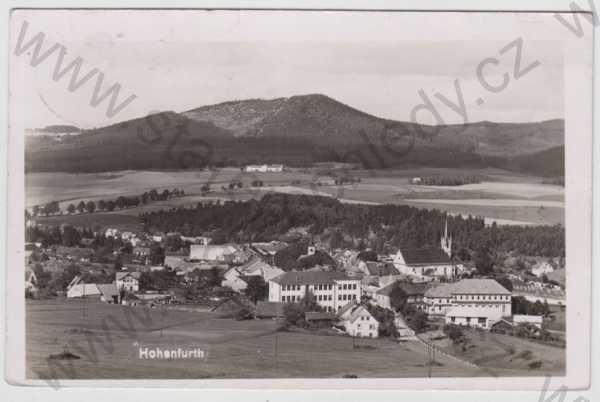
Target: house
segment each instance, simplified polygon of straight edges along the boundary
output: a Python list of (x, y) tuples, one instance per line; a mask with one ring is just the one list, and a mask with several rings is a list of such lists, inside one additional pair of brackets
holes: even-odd
[(100, 292), (100, 299), (105, 302), (110, 303), (119, 304), (119, 292), (115, 284), (97, 284), (98, 291)]
[(512, 306), (512, 294), (496, 281), (492, 279), (464, 279), (458, 282), (442, 285), (429, 289), (425, 293), (424, 302), (426, 306), (426, 312), (431, 316), (444, 316), (447, 323), (455, 323), (459, 325), (470, 325), (489, 329), (492, 323), (502, 318), (511, 316)]
[(206, 245), (210, 244), (211, 240), (211, 238), (202, 236), (195, 236), (191, 237), (189, 236), (180, 236), (181, 240), (185, 242), (189, 242), (191, 244), (202, 245)]
[(490, 329), (493, 323), (497, 321), (497, 316), (492, 310), (473, 307), (469, 307), (466, 305), (461, 305), (450, 308), (445, 315), (445, 324), (453, 324), (462, 326), (477, 327), (485, 329)]
[(238, 245), (227, 244), (223, 245), (190, 245), (190, 252), (189, 256), (190, 260), (200, 260), (221, 262), (234, 263), (243, 263), (247, 261), (248, 257)]
[(121, 233), (121, 239), (124, 241), (128, 241), (132, 239), (133, 238), (137, 237), (137, 235), (135, 233), (127, 231)]
[(348, 335), (356, 337), (364, 337), (377, 338), (379, 334), (379, 322), (375, 319), (364, 305), (351, 301), (341, 308), (338, 314), (338, 318)]
[(139, 281), (141, 276), (141, 272), (134, 271), (136, 272), (116, 272), (115, 282), (117, 289), (124, 289), (130, 292), (135, 292), (133, 293), (139, 292)]
[(543, 261), (534, 266), (531, 270), (531, 273), (540, 279), (543, 275), (547, 275), (553, 272), (554, 268), (551, 263), (547, 261)]
[(77, 247), (57, 246), (55, 250), (56, 256), (71, 261), (89, 262), (91, 257), (94, 253), (93, 248)]
[(29, 267), (26, 267), (25, 274), (25, 290), (30, 290), (28, 291), (33, 292), (37, 291), (37, 287), (36, 282), (37, 282), (37, 278), (34, 271)]
[(429, 247), (427, 248), (399, 250), (394, 257), (393, 262), (394, 266), (399, 272), (409, 276), (439, 278), (443, 277), (447, 279), (451, 279), (457, 274), (453, 263), (448, 255), (444, 250), (436, 248)]
[(278, 268), (272, 266), (257, 258), (241, 266), (232, 268), (224, 274), (224, 279), (222, 282), (222, 287), (229, 287), (235, 291), (240, 292), (246, 288), (247, 284), (247, 279), (254, 276), (259, 276), (266, 282), (284, 273), (284, 271)]
[(145, 258), (149, 256), (151, 252), (150, 247), (138, 246), (133, 248), (132, 253), (135, 257), (140, 258)]
[(422, 183), (422, 179), (419, 177), (413, 177), (411, 180), (411, 184), (418, 185)]
[(396, 281), (406, 276), (402, 274), (393, 266), (395, 265), (391, 262), (379, 262), (371, 261), (365, 262), (361, 261), (359, 264), (360, 269), (364, 274), (363, 278), (370, 282), (377, 282), (381, 287)]
[(284, 168), (285, 167), (281, 164), (273, 164), (271, 165), (264, 164), (260, 165), (248, 165), (244, 167), (244, 171), (247, 172), (282, 172)]
[(491, 332), (505, 334), (511, 334), (514, 328), (514, 327), (513, 323), (509, 321), (504, 319), (500, 319), (491, 325), (490, 330)]
[(118, 229), (114, 228), (107, 228), (105, 232), (105, 237), (111, 237), (115, 238), (119, 236), (120, 236), (120, 232)]
[(425, 296), (425, 291), (431, 286), (427, 283), (418, 283), (398, 282), (394, 282), (382, 288), (375, 292), (375, 296), (374, 298), (378, 305), (384, 308), (392, 309), (390, 298), (390, 294), (395, 287), (397, 286), (401, 288), (407, 296), (407, 303), (413, 305), (420, 310), (426, 310), (426, 305), (424, 300)]
[(101, 293), (96, 284), (87, 284), (82, 281), (81, 276), (77, 275), (71, 281), (67, 287), (67, 298), (97, 297), (101, 296)]
[(305, 321), (312, 327), (317, 327), (321, 328), (326, 327), (331, 327), (334, 320), (335, 320), (335, 316), (330, 313), (324, 312), (318, 311), (320, 312), (305, 312)]
[(341, 272), (333, 271), (301, 271), (299, 272), (287, 272), (269, 280), (269, 301), (291, 303), (298, 302), (309, 293), (313, 294), (317, 303), (327, 311), (332, 312), (336, 312), (350, 301), (356, 301), (360, 300), (361, 294), (361, 283), (359, 279), (350, 277)]
[(542, 328), (543, 322), (543, 316), (529, 315), (518, 315), (516, 314), (512, 316), (513, 322), (514, 325), (523, 324), (530, 324), (535, 326), (540, 329)]

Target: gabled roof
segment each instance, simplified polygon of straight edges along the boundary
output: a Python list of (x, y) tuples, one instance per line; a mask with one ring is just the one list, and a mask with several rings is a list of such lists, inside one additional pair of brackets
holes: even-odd
[(116, 275), (116, 280), (119, 280), (127, 276), (130, 276), (134, 278), (139, 280), (141, 276), (141, 273), (137, 271), (133, 271), (135, 272), (117, 272)]
[(401, 273), (394, 267), (393, 263), (377, 262), (373, 262), (369, 261), (371, 262), (366, 262), (366, 266), (369, 273), (369, 275), (376, 276), (381, 276), (398, 275)]
[(464, 279), (460, 281), (455, 283), (452, 290), (452, 294), (501, 294), (508, 295), (512, 293), (506, 289), (495, 280), (491, 279)]
[(449, 256), (440, 248), (435, 248), (429, 247), (431, 248), (405, 249), (401, 250), (402, 257), (407, 265), (419, 265), (442, 264), (447, 264), (451, 263)]
[(348, 319), (351, 323), (352, 322), (356, 321), (362, 314), (360, 313), (366, 312), (370, 317), (374, 318), (372, 314), (370, 312), (364, 305), (360, 304), (354, 306), (350, 315)]
[(104, 297), (111, 298), (115, 296), (119, 296), (119, 292), (115, 284), (97, 284), (96, 286), (100, 292)]
[(426, 290), (424, 295), (427, 297), (448, 298), (450, 298), (452, 295), (453, 286), (456, 284), (452, 283), (447, 283), (449, 284), (444, 284), (437, 286), (435, 286)]
[(332, 284), (339, 280), (358, 280), (358, 279), (349, 277), (344, 273), (336, 271), (295, 271), (282, 274), (270, 280), (281, 285), (298, 285), (321, 284)]
[(378, 290), (375, 294), (385, 295), (389, 295), (396, 285), (397, 286), (401, 287), (404, 292), (409, 296), (422, 295), (428, 290), (431, 284), (425, 283), (413, 283), (401, 282), (397, 281), (390, 284)]

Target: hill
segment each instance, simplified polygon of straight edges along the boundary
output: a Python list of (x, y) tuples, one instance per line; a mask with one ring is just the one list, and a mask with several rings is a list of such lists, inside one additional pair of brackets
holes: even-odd
[(537, 166), (527, 161), (515, 162), (515, 156), (549, 151), (564, 144), (564, 121), (556, 120), (534, 123), (503, 123), (481, 122), (464, 125), (428, 126), (380, 118), (360, 111), (324, 95), (314, 94), (268, 100), (254, 99), (228, 102), (196, 108), (182, 113), (165, 112), (92, 130), (84, 130), (80, 135), (55, 138), (37, 137), (26, 139), (26, 171), (59, 171), (82, 172), (133, 169), (172, 169), (230, 165), (239, 166), (250, 163), (282, 163), (293, 166), (306, 166), (322, 161), (353, 162), (368, 168), (382, 168), (415, 165), (446, 167), (484, 167), (488, 166), (507, 167), (526, 172), (533, 170), (536, 174), (553, 175), (562, 168), (562, 161), (553, 161), (551, 153), (545, 156), (548, 165)]

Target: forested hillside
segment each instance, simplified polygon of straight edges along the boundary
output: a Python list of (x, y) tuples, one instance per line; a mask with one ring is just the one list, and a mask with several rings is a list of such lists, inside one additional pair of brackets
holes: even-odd
[(401, 205), (371, 205), (345, 204), (328, 197), (301, 195), (269, 194), (260, 199), (244, 202), (208, 203), (200, 204), (195, 208), (145, 213), (139, 215), (147, 230), (178, 231), (186, 235), (196, 235), (209, 234), (219, 242), (233, 241), (237, 242), (268, 241), (281, 238), (293, 229), (304, 228), (310, 234), (333, 248), (342, 247), (372, 248), (379, 252), (393, 252), (399, 247), (411, 247), (438, 246), (445, 219), (449, 221), (450, 230), (454, 239), (453, 250), (458, 253), (464, 253), (486, 247), (499, 251), (516, 251), (526, 255), (564, 256), (564, 228), (560, 226), (519, 227), (513, 226), (485, 227), (482, 219), (475, 218), (449, 217), (436, 210), (429, 211)]

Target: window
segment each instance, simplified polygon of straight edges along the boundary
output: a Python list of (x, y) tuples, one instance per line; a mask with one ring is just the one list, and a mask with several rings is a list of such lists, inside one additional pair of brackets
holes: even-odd
[(455, 321), (455, 317), (451, 317), (451, 322), (454, 323), (455, 323), (456, 319)]
[(330, 300), (332, 300), (332, 295), (328, 295), (328, 300), (332, 301)]
[(355, 300), (356, 300), (356, 294), (354, 294), (353, 296), (352, 294), (352, 299)]
[(360, 329), (361, 328), (361, 324), (357, 324), (357, 329)]
[(486, 318), (479, 317), (478, 320), (478, 324), (481, 325), (485, 326), (486, 322)]
[(342, 301), (340, 300), (342, 300), (342, 295), (338, 295), (338, 300)]
[(467, 324), (470, 324), (471, 319), (472, 318), (468, 317), (466, 319)]

